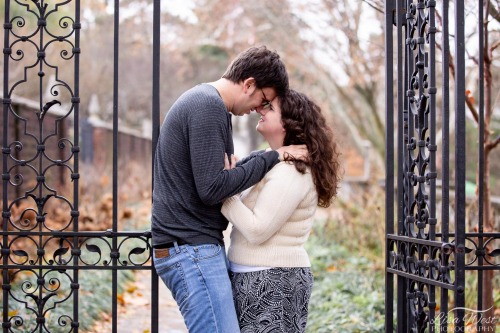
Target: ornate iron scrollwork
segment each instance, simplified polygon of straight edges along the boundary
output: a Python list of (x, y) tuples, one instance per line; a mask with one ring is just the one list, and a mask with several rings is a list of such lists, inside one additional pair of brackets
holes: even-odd
[(409, 330), (416, 332), (423, 332), (434, 318), (428, 306), (435, 303), (434, 294), (428, 291), (437, 285), (453, 287), (448, 274), (453, 267), (448, 266), (450, 253), (444, 254), (435, 238), (435, 229), (437, 222), (435, 206), (435, 180), (437, 176), (435, 164), (437, 146), (435, 142), (435, 106), (433, 102), (436, 93), (434, 65), (435, 59), (434, 53), (435, 15), (435, 1), (421, 1), (407, 0), (405, 21), (406, 41), (405, 54), (407, 66), (405, 70), (407, 83), (405, 112), (404, 117), (404, 132), (403, 145), (405, 149), (403, 161), (404, 189), (403, 215), (404, 219), (405, 252), (398, 255), (406, 255), (405, 275), (408, 279), (407, 292)]
[[(66, 169), (71, 177), (68, 182), (74, 181), (74, 188), (78, 189), (78, 144), (73, 140), (62, 137), (60, 131), (65, 121), (78, 116), (79, 97), (77, 93), (78, 72), (73, 85), (62, 78), (59, 63), (66, 67), (74, 65), (80, 51), (78, 47), (78, 31), (81, 25), (68, 15), (70, 1), (51, 3), (45, 1), (7, 0), (5, 4), (6, 15), (4, 49), (4, 56), (3, 129), (3, 196), (2, 265), (11, 272), (3, 277), (4, 318), (8, 318), (3, 327), (37, 331), (51, 331), (46, 317), (60, 304), (71, 298), (78, 287), (74, 282), (77, 273), (50, 267), (69, 263), (64, 259), (65, 245), (74, 243), (73, 239), (61, 237), (58, 245), (50, 244), (51, 234), (77, 230), (77, 198), (67, 198), (57, 191), (61, 185), (56, 182), (52, 172), (58, 168)], [(49, 221), (54, 219), (48, 209), (49, 205), (63, 206), (71, 213), (65, 222), (53, 226)], [(30, 111), (19, 107), (18, 100), (30, 90), (38, 90), (37, 107)], [(78, 322), (69, 314), (58, 315), (56, 326), (63, 327), (68, 326), (67, 332)], [(20, 77), (9, 77), (10, 64), (23, 69)], [(10, 314), (9, 308), (16, 308), (25, 314)], [(20, 133), (11, 133), (13, 123)], [(53, 259), (45, 259), (49, 252), (53, 252)], [(67, 290), (63, 284), (71, 286)]]
[[(3, 197), (1, 253), (2, 267), (8, 274), (3, 274), (3, 318), (7, 318), (2, 325), (10, 331), (74, 331), (79, 325), (78, 312), (60, 313), (61, 304), (73, 301), (80, 289), (79, 274), (83, 269), (100, 269), (137, 268), (149, 264), (151, 249), (149, 232), (118, 232), (109, 230), (100, 232), (81, 232), (78, 227), (79, 209), (78, 194), (80, 178), (78, 160), (80, 150), (78, 142), (79, 94), (79, 31), (81, 27), (79, 20), (79, 1), (70, 0), (55, 2), (40, 0), (5, 0), (6, 15), (4, 49), (3, 132), (2, 162)], [(34, 89), (37, 95), (36, 103), (27, 110), (20, 105), (21, 96)], [(20, 77), (11, 77), (9, 69), (12, 64), (22, 69)], [(61, 129), (65, 126), (73, 126), (70, 138)], [(63, 184), (56, 175), (64, 175)], [(57, 210), (64, 213), (53, 216)]]

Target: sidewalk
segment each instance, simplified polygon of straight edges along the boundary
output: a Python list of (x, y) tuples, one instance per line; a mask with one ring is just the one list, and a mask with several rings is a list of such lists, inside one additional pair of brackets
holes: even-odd
[[(169, 291), (160, 279), (159, 284), (159, 332), (151, 332), (151, 272), (142, 270), (135, 272), (136, 280), (132, 288), (119, 299), (118, 319), (117, 332), (122, 333), (186, 333), (188, 332), (178, 308)], [(89, 333), (103, 333), (112, 332), (111, 316), (98, 323)]]

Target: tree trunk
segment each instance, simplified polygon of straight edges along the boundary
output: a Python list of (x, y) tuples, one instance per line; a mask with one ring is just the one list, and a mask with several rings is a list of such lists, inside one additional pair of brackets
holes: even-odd
[[(483, 195), (483, 203), (478, 203), (483, 205), (483, 222), (483, 232), (494, 232), (491, 213), (490, 169), (490, 156), (491, 148), (489, 147), (490, 125), (493, 110), (492, 99), (492, 91), (493, 79), (491, 69), (492, 60), (491, 51), (489, 47), (489, 41), (488, 20), (485, 20), (482, 28), (484, 33), (484, 55), (483, 59), (477, 59), (484, 62), (484, 109), (485, 113), (484, 122), (484, 134), (479, 143), (483, 145), (484, 149), (484, 169), (477, 172), (484, 172), (483, 185), (484, 190)], [(494, 320), (494, 310), (493, 288), (494, 270), (484, 270), (482, 278), (482, 294), (483, 310), (487, 310), (483, 315), (483, 332), (495, 332), (496, 320)], [(492, 242), (485, 249), (485, 258), (491, 261), (492, 257), (488, 257), (488, 253), (492, 252)], [(485, 2), (484, 12), (487, 19), (490, 6), (489, 2)], [(485, 262), (486, 266), (490, 265)], [(483, 8), (478, 9), (483, 11)], [(485, 241), (489, 240), (486, 237)]]
[[(482, 315), (484, 332), (495, 332), (496, 321), (494, 319), (494, 308), (493, 289), (494, 270), (484, 270), (482, 278), (482, 305), (483, 310), (488, 310)], [(493, 232), (491, 213), (491, 208), (490, 197), (491, 197), (489, 184), (490, 174), (490, 166), (489, 151), (485, 150), (484, 157), (484, 179), (483, 184), (484, 188), (483, 199), (483, 232)], [(493, 259), (486, 254), (491, 253), (492, 249), (491, 243), (485, 247), (485, 258), (490, 260)], [(484, 239), (485, 243), (488, 239), (488, 238)], [(485, 266), (490, 265), (485, 262)]]

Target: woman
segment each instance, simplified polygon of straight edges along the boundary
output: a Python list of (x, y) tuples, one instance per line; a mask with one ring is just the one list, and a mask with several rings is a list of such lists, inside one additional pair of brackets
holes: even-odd
[(263, 135), (272, 150), (284, 145), (297, 144), (306, 144), (310, 155), (308, 163), (289, 156), (278, 164), (257, 184), (240, 195), (226, 199), (221, 211), (234, 227), (231, 233), (231, 241), (228, 256), (231, 266), (231, 279), (236, 309), (242, 333), (251, 332), (304, 332), (307, 319), (308, 307), (313, 281), (308, 255), (303, 246), (309, 235), (317, 206), (328, 207), (338, 191), (339, 169), (338, 154), (331, 130), (327, 125), (319, 107), (302, 93), (290, 90), (284, 98), (274, 100), (268, 107), (260, 111), (261, 117), (256, 130)]

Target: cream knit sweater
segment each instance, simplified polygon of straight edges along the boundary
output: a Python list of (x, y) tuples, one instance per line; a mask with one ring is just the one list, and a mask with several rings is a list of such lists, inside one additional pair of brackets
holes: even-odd
[(231, 242), (228, 253), (229, 260), (238, 264), (252, 266), (285, 267), (311, 267), (308, 255), (303, 246), (309, 235), (318, 201), (317, 194), (310, 171), (300, 175), (293, 164), (281, 162), (270, 170), (262, 180), (251, 188), (245, 191), (239, 196), (230, 197), (223, 203), (222, 214), (234, 225), (231, 234)]

